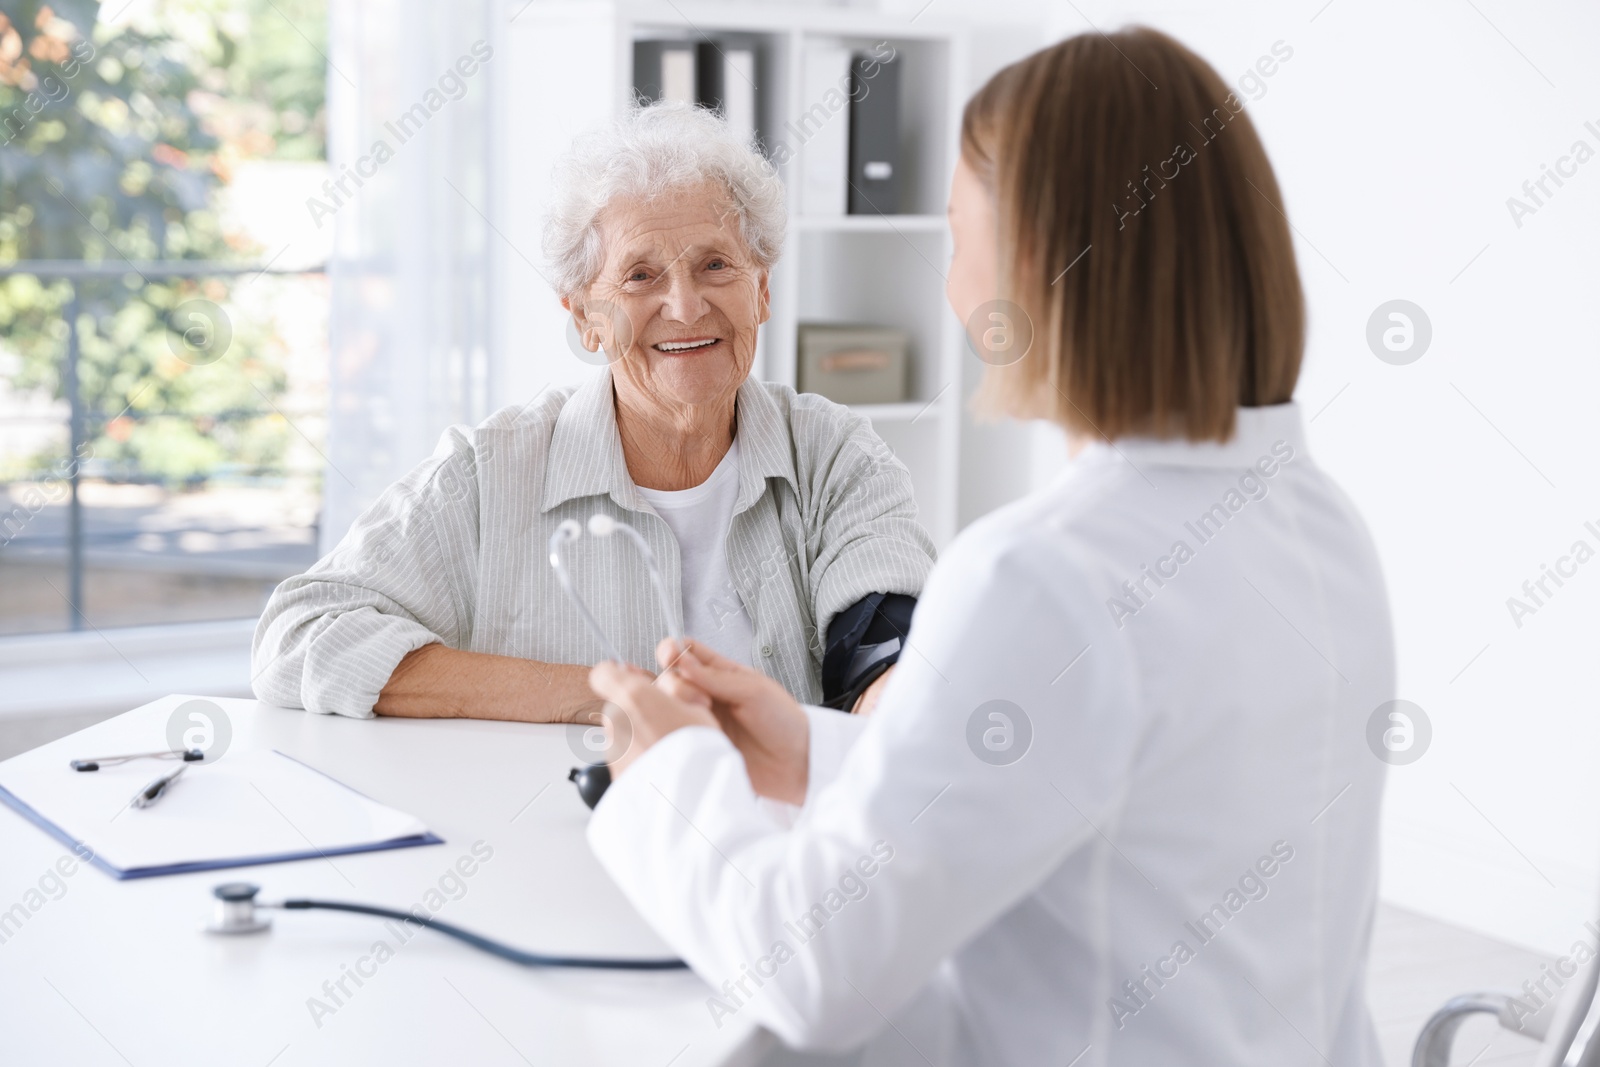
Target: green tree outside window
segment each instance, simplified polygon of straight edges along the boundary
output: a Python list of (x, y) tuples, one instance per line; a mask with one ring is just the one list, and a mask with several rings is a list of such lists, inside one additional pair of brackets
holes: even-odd
[[(101, 13), (116, 18), (115, 2), (4, 0), (0, 4), (0, 264), (29, 258), (77, 260), (113, 266), (149, 260), (214, 260), (256, 264), (264, 252), (223, 231), (215, 201), (240, 163), (254, 159), (316, 160), (324, 157), (326, 14), (321, 0), (166, 0), (127, 26), (96, 24)], [(233, 278), (174, 279), (130, 270), (118, 278), (71, 282), (19, 275), (0, 278), (0, 344), (21, 361), (10, 376), (14, 390), (43, 389), (61, 397), (68, 301), (77, 285), (80, 391), (96, 474), (194, 485), (222, 470), (252, 472), (281, 469), (292, 428), (271, 411), (286, 389), (282, 347), (270, 318), (233, 322), (230, 349), (213, 363), (182, 359), (178, 336), (194, 322), (176, 313), (188, 300), (208, 300), (227, 309), (232, 291), (244, 284), (272, 284)], [(62, 454), (1, 459), (0, 480), (30, 477), (62, 463)]]

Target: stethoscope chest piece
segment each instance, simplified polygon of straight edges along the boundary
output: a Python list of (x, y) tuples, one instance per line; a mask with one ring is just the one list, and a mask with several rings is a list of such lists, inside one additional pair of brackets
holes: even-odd
[(573, 767), (569, 774), (569, 780), (575, 784), (582, 800), (591, 810), (595, 807), (611, 783), (611, 777), (608, 764), (601, 763), (586, 766), (581, 768)]
[(234, 882), (216, 886), (212, 891), (218, 902), (213, 921), (205, 927), (207, 933), (225, 935), (249, 934), (266, 931), (272, 922), (258, 912), (255, 899), (260, 887), (250, 883)]

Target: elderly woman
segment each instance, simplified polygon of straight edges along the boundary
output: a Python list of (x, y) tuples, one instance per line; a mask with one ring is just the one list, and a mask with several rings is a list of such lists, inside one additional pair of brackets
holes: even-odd
[(276, 589), (255, 632), (252, 670), (256, 695), (271, 703), (351, 716), (469, 717), (537, 721), (591, 721), (601, 704), (587, 685), (588, 666), (606, 656), (551, 572), (548, 544), (559, 523), (603, 514), (634, 526), (652, 547), (679, 619), (664, 618), (640, 554), (622, 538), (583, 538), (567, 549), (573, 583), (625, 658), (645, 666), (671, 623), (733, 660), (757, 668), (799, 699), (861, 710), (874, 699), (934, 558), (931, 541), (917, 520), (909, 475), (862, 418), (820, 397), (749, 379), (760, 325), (769, 318), (769, 272), (780, 252), (785, 220), (782, 188), (770, 166), (711, 113), (677, 104), (640, 109), (578, 142), (557, 168), (557, 190), (544, 238), (552, 279), (586, 349), (604, 354), (608, 366), (576, 389), (549, 389), (527, 404), (504, 409), (474, 429), (452, 428), (432, 457), (384, 493), (324, 560)]

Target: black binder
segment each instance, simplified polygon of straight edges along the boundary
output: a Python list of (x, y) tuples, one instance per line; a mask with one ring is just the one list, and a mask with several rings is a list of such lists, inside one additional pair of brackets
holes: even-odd
[(851, 68), (848, 213), (853, 214), (897, 214), (902, 211), (901, 194), (904, 182), (900, 148), (900, 67), (898, 59), (881, 60), (863, 53), (853, 58)]
[(719, 112), (743, 139), (754, 140), (757, 134), (757, 52), (752, 44), (725, 41), (720, 43), (708, 40), (698, 43), (696, 64), (697, 100), (700, 106)]
[[(649, 104), (665, 97), (695, 102), (695, 46), (693, 42), (673, 40), (638, 40), (633, 44), (633, 81), (636, 97)], [(665, 68), (670, 61), (668, 53), (677, 59), (680, 70), (687, 65), (687, 77), (684, 84), (668, 85), (674, 79), (669, 76)]]

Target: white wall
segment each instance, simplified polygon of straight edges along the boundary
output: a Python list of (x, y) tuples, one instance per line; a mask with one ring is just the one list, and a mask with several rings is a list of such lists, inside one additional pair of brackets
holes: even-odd
[(566, 148), (578, 134), (611, 118), (613, 95), (574, 89), (623, 78), (623, 57), (615, 40), (607, 4), (547, 3), (525, 17), (514, 18), (505, 32), (507, 59), (500, 88), (506, 99), (504, 119), (508, 133), (502, 146), (505, 174), (513, 176), (504, 189), (498, 224), (503, 240), (497, 249), (504, 274), (505, 335), (499, 370), (500, 403), (529, 402), (549, 386), (576, 385), (593, 372), (594, 364), (577, 358), (568, 342), (569, 318), (543, 274), (542, 220), (551, 196), (554, 152)]
[[(1310, 419), (1313, 454), (1347, 488), (1374, 530), (1390, 584), (1401, 662), (1399, 695), (1424, 707), (1436, 733), (1418, 762), (1391, 770), (1385, 810), (1383, 895), (1390, 901), (1498, 936), (1551, 950), (1567, 950), (1595, 906), (1600, 854), (1600, 777), (1590, 771), (1600, 739), (1600, 557), (1585, 566), (1517, 629), (1505, 601), (1580, 539), (1600, 551), (1600, 498), (1594, 397), (1600, 384), (1596, 314), (1600, 289), (1600, 155), (1588, 162), (1518, 228), (1505, 202), (1581, 139), (1600, 153), (1600, 7), (1577, 3), (1401, 3), (1379, 0), (1307, 0), (1290, 4), (1179, 4), (1095, 3), (1030, 5), (1049, 21), (1052, 38), (1143, 21), (1180, 37), (1232, 80), (1281, 39), (1294, 50), (1249, 109), (1279, 173), (1310, 307), (1309, 351), (1297, 396)], [(1433, 344), (1417, 363), (1397, 367), (1377, 360), (1364, 341), (1368, 316), (1393, 297), (1415, 301), (1432, 320)], [(981, 17), (985, 3), (936, 0), (932, 11)], [(1035, 452), (1041, 474), (1055, 465), (1049, 443)]]

